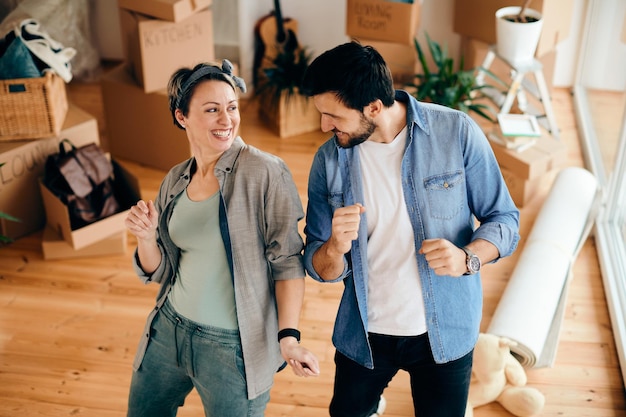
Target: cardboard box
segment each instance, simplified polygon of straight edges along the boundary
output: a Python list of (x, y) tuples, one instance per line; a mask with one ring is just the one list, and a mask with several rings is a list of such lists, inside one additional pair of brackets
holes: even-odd
[(400, 89), (406, 84), (415, 82), (415, 75), (422, 72), (418, 65), (418, 61), (417, 52), (413, 43), (411, 45), (396, 43), (362, 39), (359, 41), (364, 45), (371, 45), (380, 53), (386, 62), (392, 74), (394, 82)]
[(114, 190), (121, 209), (118, 213), (77, 229), (72, 230), (68, 207), (40, 181), (39, 185), (44, 203), (47, 225), (50, 227), (76, 250), (82, 249), (110, 237), (126, 231), (125, 222), (129, 210), (140, 198), (140, 189), (137, 179), (114, 160), (112, 160), (114, 171)]
[(76, 250), (50, 227), (45, 227), (42, 238), (42, 253), (45, 260), (67, 259), (87, 257), (117, 255), (122, 255), (126, 253), (127, 243), (128, 240), (126, 231), (120, 232), (81, 249)]
[(489, 141), (500, 166), (506, 169), (518, 177), (525, 180), (530, 180), (538, 178), (555, 168), (560, 167), (565, 163), (567, 156), (567, 150), (564, 143), (547, 135), (542, 135), (533, 146), (520, 152), (515, 151), (493, 142)]
[(313, 99), (297, 94), (292, 95), (288, 99), (285, 91), (277, 103), (271, 103), (272, 97), (268, 95), (263, 95), (259, 96), (259, 115), (261, 120), (281, 138), (293, 136), (314, 131), (319, 131), (321, 116), (314, 104)]
[(123, 64), (106, 73), (101, 79), (103, 106), (106, 123), (109, 150), (114, 157), (133, 161), (143, 165), (167, 171), (175, 165), (191, 156), (191, 149), (185, 132), (174, 125), (169, 109), (169, 103), (167, 94), (164, 89), (153, 93), (145, 93), (141, 87), (137, 86)]
[(346, 33), (350, 38), (365, 39), (401, 43), (412, 45), (415, 37), (420, 15), (421, 1), (415, 0), (411, 3), (398, 2), (383, 0), (347, 0), (347, 10)]
[(170, 22), (157, 19), (124, 9), (120, 9), (120, 23), (125, 54), (132, 70), (133, 77), (143, 88), (145, 92), (152, 92), (166, 88), (171, 75), (181, 67), (192, 67), (201, 62), (211, 62), (215, 60), (212, 15), (212, 11), (207, 9), (197, 13), (179, 22)]
[[(462, 0), (454, 0), (453, 30), (460, 35), (482, 41), (488, 44), (496, 44), (496, 34), (495, 13), (499, 8), (516, 5), (521, 6), (521, 2), (514, 4), (509, 0), (478, 0), (474, 1)], [(540, 12), (544, 20), (542, 32), (535, 56), (539, 57), (555, 49), (556, 45), (568, 37), (573, 16), (574, 0), (534, 0), (530, 7)]]
[(86, 112), (70, 102), (61, 133), (57, 136), (33, 141), (13, 142), (0, 142), (0, 162), (5, 163), (0, 169), (0, 210), (20, 219), (20, 222), (11, 222), (4, 220), (0, 220), (0, 233), (13, 239), (21, 237), (41, 229), (45, 224), (45, 212), (37, 180), (43, 175), (45, 162), (48, 156), (58, 152), (60, 140), (66, 138), (77, 146), (81, 146), (91, 143), (99, 143), (99, 132), (96, 118)]
[(118, 7), (130, 10), (160, 19), (174, 22), (178, 22), (212, 5), (212, 0), (118, 0)]
[(501, 171), (510, 194), (517, 207), (522, 207), (528, 203), (537, 193), (540, 188), (543, 178), (539, 177), (529, 180), (520, 177), (508, 169), (501, 167)]

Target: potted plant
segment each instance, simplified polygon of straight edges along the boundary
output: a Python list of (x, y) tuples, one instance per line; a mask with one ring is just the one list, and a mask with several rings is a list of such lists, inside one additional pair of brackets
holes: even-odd
[(259, 113), (263, 121), (267, 124), (281, 137), (287, 137), (319, 129), (319, 114), (309, 98), (299, 93), (299, 87), (311, 59), (311, 54), (303, 47), (296, 48), (282, 48), (272, 60), (270, 65), (262, 69), (263, 76), (259, 77), (258, 86), (255, 86), (255, 96), (260, 100)]
[(310, 62), (311, 55), (306, 48), (301, 46), (296, 36), (297, 28), (297, 21), (289, 18), (283, 18), (279, 0), (274, 0), (274, 9), (269, 15), (262, 18), (255, 26), (255, 51), (253, 72), (255, 88), (255, 96), (259, 101), (259, 113), (261, 120), (271, 127), (281, 137), (290, 136), (319, 129), (319, 115), (312, 102), (308, 97), (299, 94), (299, 87)]
[(486, 100), (492, 101), (491, 95), (483, 93), (487, 89), (494, 89), (494, 85), (478, 84), (476, 78), (477, 71), (485, 71), (495, 80), (506, 86), (497, 76), (488, 70), (480, 67), (467, 70), (463, 69), (464, 61), (462, 56), (457, 68), (454, 67), (454, 60), (448, 56), (447, 51), (425, 34), (431, 56), (436, 67), (436, 71), (431, 71), (427, 62), (425, 53), (418, 40), (414, 38), (414, 43), (423, 72), (415, 75), (416, 82), (406, 84), (407, 88), (416, 99), (439, 104), (459, 110), (466, 113), (473, 112), (495, 124), (497, 112), (490, 106), (486, 104)]
[(515, 6), (501, 8), (497, 10), (495, 15), (496, 21), (496, 49), (499, 56), (506, 60), (514, 66), (518, 66), (525, 65), (532, 62), (538, 45), (542, 29), (543, 23), (542, 15), (539, 11), (528, 8), (532, 0), (525, 0), (521, 7)]
[[(16, 222), (17, 222), (21, 221), (19, 219), (8, 214), (0, 211), (0, 221), (5, 220)], [(3, 243), (8, 243), (12, 242), (12, 239), (8, 237), (1, 234), (0, 235), (0, 244)], [(1, 167), (5, 164), (4, 163), (0, 163), (0, 167)]]
[(302, 80), (310, 62), (311, 57), (305, 48), (298, 47), (294, 49), (288, 48), (282, 49), (277, 53), (276, 57), (271, 60), (271, 64), (262, 69), (263, 76), (259, 78), (255, 91), (256, 96), (263, 96), (269, 100), (269, 104), (273, 107), (277, 107), (282, 96), (288, 101), (299, 93), (298, 88)]

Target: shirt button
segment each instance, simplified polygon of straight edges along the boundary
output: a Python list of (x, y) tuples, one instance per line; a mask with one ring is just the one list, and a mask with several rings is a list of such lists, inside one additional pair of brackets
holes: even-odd
[(449, 188), (449, 184), (446, 182), (444, 182), (443, 187), (445, 188)]

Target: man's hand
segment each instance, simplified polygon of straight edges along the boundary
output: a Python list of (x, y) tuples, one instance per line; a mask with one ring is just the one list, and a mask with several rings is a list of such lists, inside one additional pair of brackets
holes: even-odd
[(329, 250), (333, 250), (338, 254), (342, 255), (350, 251), (353, 240), (357, 240), (361, 216), (365, 209), (361, 204), (358, 203), (353, 205), (340, 208), (335, 211), (333, 216), (331, 234), (329, 241)]
[(322, 279), (329, 281), (338, 278), (344, 270), (344, 255), (350, 251), (353, 241), (358, 238), (358, 231), (361, 219), (361, 215), (366, 209), (358, 203), (350, 206), (339, 208), (334, 212), (331, 229), (331, 236), (314, 254), (312, 259), (313, 267)]
[(425, 239), (418, 253), (425, 255), (426, 260), (430, 268), (432, 268), (437, 275), (447, 275), (455, 277), (461, 276), (467, 272), (466, 255), (464, 251), (446, 239)]

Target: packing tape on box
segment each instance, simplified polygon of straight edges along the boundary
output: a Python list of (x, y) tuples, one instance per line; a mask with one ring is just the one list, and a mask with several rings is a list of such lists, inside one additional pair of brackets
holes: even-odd
[(565, 305), (568, 284), (572, 276), (572, 266), (594, 223), (600, 201), (598, 184), (594, 175), (582, 168), (570, 167), (559, 172), (545, 201), (538, 214), (512, 274), (486, 332), (511, 339), (518, 344), (510, 350), (525, 368), (551, 367), (554, 362)]

